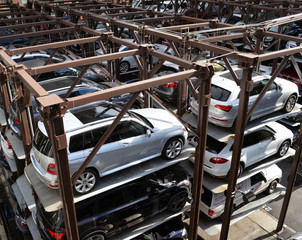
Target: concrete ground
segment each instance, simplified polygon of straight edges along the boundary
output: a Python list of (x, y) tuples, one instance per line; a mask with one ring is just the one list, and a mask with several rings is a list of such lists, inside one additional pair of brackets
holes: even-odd
[[(277, 226), (278, 220), (272, 216), (263, 209), (259, 209), (236, 223), (230, 226), (229, 230), (228, 239), (231, 240), (261, 240), (280, 239), (285, 239), (295, 233), (294, 230), (285, 225), (282, 231), (278, 235), (275, 231)], [(200, 236), (200, 239), (211, 240), (216, 240), (220, 238), (219, 234), (211, 236), (207, 235), (202, 229), (199, 229), (198, 235)]]

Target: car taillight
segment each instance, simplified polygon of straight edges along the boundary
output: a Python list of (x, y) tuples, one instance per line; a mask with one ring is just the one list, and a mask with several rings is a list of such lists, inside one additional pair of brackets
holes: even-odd
[(58, 240), (62, 240), (65, 236), (65, 232), (59, 233), (54, 232), (50, 229), (47, 229), (47, 230), (54, 239)]
[(227, 162), (229, 160), (222, 158), (218, 157), (214, 157), (210, 159), (210, 163), (211, 162), (215, 164), (222, 164)]
[(12, 146), (9, 140), (7, 138), (8, 148), (8, 149), (12, 149)]
[(19, 125), (19, 119), (17, 117), (15, 120), (16, 125)]
[(4, 160), (7, 161), (7, 159), (8, 158), (4, 157)]
[(209, 209), (208, 214), (209, 216), (213, 216), (215, 214), (214, 210)]
[(48, 172), (54, 175), (57, 175), (56, 168), (55, 164), (51, 163), (52, 164), (49, 164), (47, 168), (47, 172)]
[(219, 104), (215, 105), (215, 107), (227, 112), (229, 112), (231, 110), (232, 106), (232, 105), (227, 106), (221, 105), (217, 105)]
[(28, 228), (28, 226), (26, 222), (25, 221), (21, 221), (21, 225), (26, 228)]
[(172, 82), (164, 84), (164, 87), (169, 88), (173, 88), (178, 86), (178, 83), (174, 82)]

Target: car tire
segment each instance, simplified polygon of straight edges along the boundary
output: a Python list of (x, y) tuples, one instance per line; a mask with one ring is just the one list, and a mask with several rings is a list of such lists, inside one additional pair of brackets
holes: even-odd
[(98, 179), (98, 175), (96, 171), (92, 169), (85, 169), (84, 171), (76, 181), (74, 185), (74, 190), (79, 194), (84, 194), (90, 191), (94, 188), (96, 184)]
[(182, 138), (176, 137), (169, 140), (168, 140), (163, 149), (162, 153), (162, 157), (169, 160), (172, 160), (179, 156), (182, 150), (183, 144)]
[(282, 157), (288, 152), (290, 145), (290, 144), (289, 140), (285, 140), (280, 146), (277, 153), (276, 152), (277, 157)]
[(175, 213), (180, 211), (185, 205), (187, 201), (188, 195), (188, 194), (184, 192), (180, 192), (182, 193), (179, 193), (171, 199), (168, 205), (168, 211)]
[(284, 112), (288, 113), (292, 111), (295, 106), (295, 105), (297, 101), (297, 96), (295, 95), (291, 95), (287, 100), (284, 106)]
[[(240, 163), (237, 174), (237, 178), (239, 178), (243, 172), (244, 170), (244, 164), (242, 163)], [(228, 179), (230, 174), (230, 170), (229, 170), (226, 177)]]
[(84, 240), (104, 240), (106, 239), (103, 233), (97, 232), (89, 234), (82, 239)]
[(120, 73), (124, 73), (129, 71), (130, 70), (130, 66), (129, 62), (125, 61), (123, 61), (120, 63), (119, 70), (120, 68)]
[(267, 195), (268, 194), (272, 194), (275, 190), (277, 186), (278, 182), (277, 180), (273, 180), (269, 185), (267, 189), (266, 190)]

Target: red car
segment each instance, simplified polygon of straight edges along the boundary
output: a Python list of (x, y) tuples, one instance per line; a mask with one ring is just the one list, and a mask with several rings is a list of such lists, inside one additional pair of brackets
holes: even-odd
[(298, 87), (299, 92), (299, 96), (301, 96), (302, 94), (302, 83), (301, 79), (300, 79), (298, 74), (294, 67), (295, 66), (291, 66), (280, 72), (279, 77), (289, 80), (296, 84)]
[[(183, 13), (183, 15), (187, 17), (190, 17), (194, 18), (195, 17), (194, 12), (194, 8), (188, 8), (190, 9), (186, 9)], [(205, 12), (203, 11), (198, 11), (197, 14), (197, 18), (204, 18), (205, 14)], [(183, 24), (187, 24), (191, 22), (190, 21), (184, 20), (183, 19)]]

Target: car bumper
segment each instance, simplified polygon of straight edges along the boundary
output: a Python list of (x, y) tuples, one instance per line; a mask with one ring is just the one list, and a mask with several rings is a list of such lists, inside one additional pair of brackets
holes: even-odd
[(53, 189), (58, 189), (58, 184), (57, 177), (42, 170), (41, 169), (36, 159), (32, 150), (31, 151), (30, 156), (32, 164), (35, 170), (35, 172), (38, 177), (44, 184)]

